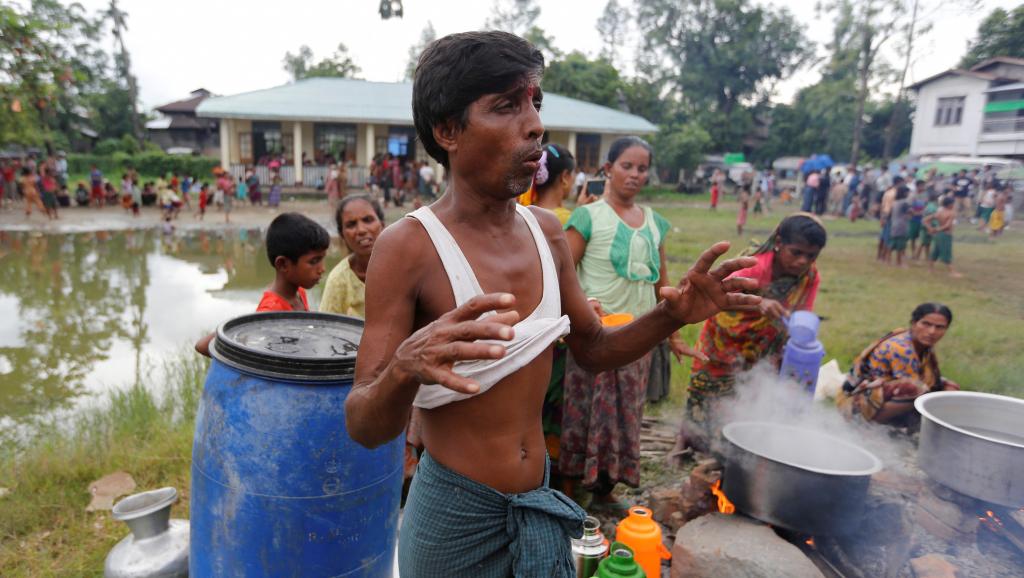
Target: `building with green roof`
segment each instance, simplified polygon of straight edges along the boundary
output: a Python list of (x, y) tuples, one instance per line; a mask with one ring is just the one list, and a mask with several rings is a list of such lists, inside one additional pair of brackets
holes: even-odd
[[(416, 140), (411, 107), (413, 85), (407, 81), (394, 83), (335, 78), (310, 78), (281, 86), (233, 95), (206, 99), (197, 107), (196, 116), (220, 119), (220, 150), (222, 166), (231, 167), (233, 174), (242, 172), (245, 166), (255, 166), (258, 172), (275, 159), (281, 163), (282, 181), (316, 185), (326, 174), (326, 165), (333, 160), (345, 160), (350, 166), (350, 186), (361, 186), (366, 178), (366, 169), (374, 155), (389, 152), (396, 156), (425, 161), (431, 160)], [(650, 135), (658, 128), (641, 116), (546, 92), (541, 117), (547, 130), (545, 139), (564, 145), (575, 154), (579, 165), (591, 172), (599, 166), (613, 140), (621, 135)]]

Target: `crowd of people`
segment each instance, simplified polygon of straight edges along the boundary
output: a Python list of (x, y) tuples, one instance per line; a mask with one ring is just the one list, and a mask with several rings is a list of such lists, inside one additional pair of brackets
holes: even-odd
[[(830, 167), (807, 171), (803, 174), (799, 197), (802, 212), (819, 216), (828, 215), (856, 220), (863, 218), (877, 219), (880, 227), (876, 256), (883, 263), (907, 268), (909, 261), (924, 260), (933, 269), (937, 263), (943, 263), (952, 277), (961, 275), (953, 268), (953, 229), (959, 223), (968, 222), (993, 238), (999, 237), (1013, 220), (1014, 202), (1012, 183), (998, 180), (995, 169), (990, 165), (980, 169), (963, 169), (946, 176), (933, 167), (921, 174), (918, 168), (903, 166), (893, 175), (888, 168)], [(735, 184), (737, 207), (736, 233), (741, 236), (750, 210), (755, 214), (770, 212), (770, 203), (776, 196), (786, 205), (793, 197), (786, 187), (778, 187), (773, 170), (743, 173)], [(715, 170), (709, 180), (711, 210), (717, 210), (727, 178), (723, 170)]]
[(389, 152), (377, 154), (370, 162), (366, 187), (367, 191), (375, 196), (383, 196), (384, 207), (391, 205), (395, 207), (403, 207), (405, 202), (410, 201), (415, 208), (419, 208), (424, 201), (431, 202), (436, 199), (439, 191), (439, 183), (433, 167), (428, 162), (410, 159), (407, 155), (397, 156)]
[[(263, 184), (254, 168), (245, 169), (244, 174), (236, 177), (226, 170), (215, 168), (211, 179), (205, 180), (198, 175), (169, 172), (144, 182), (135, 168), (127, 165), (118, 177), (108, 176), (96, 165), (92, 165), (86, 178), (70, 184), (66, 154), (61, 152), (41, 159), (34, 153), (12, 158), (0, 158), (0, 189), (3, 211), (13, 210), (19, 203), (23, 203), (26, 217), (30, 219), (35, 208), (52, 220), (59, 218), (58, 209), (75, 206), (101, 209), (105, 207), (120, 207), (138, 217), (143, 207), (156, 207), (161, 213), (161, 219), (167, 222), (178, 219), (183, 210), (200, 220), (204, 220), (208, 207), (223, 213), (226, 222), (230, 222), (230, 216), (235, 202), (248, 202), (255, 206), (279, 207), (282, 197), (282, 181), (278, 171), (271, 171), (270, 183)], [(337, 190), (347, 190), (347, 176), (338, 177), (338, 168), (332, 170), (332, 181)], [(263, 188), (269, 184), (265, 203)], [(334, 196), (343, 197), (343, 192)]]

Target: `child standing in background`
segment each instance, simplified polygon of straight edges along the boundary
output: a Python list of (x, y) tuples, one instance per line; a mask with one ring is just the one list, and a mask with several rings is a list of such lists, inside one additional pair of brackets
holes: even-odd
[(244, 177), (240, 176), (237, 183), (236, 188), (236, 198), (240, 201), (244, 202), (248, 196), (248, 187), (244, 179)]
[(952, 196), (945, 196), (941, 202), (941, 208), (925, 223), (933, 237), (933, 245), (929, 262), (929, 271), (933, 270), (935, 262), (941, 260), (947, 265), (950, 276), (955, 277), (962, 277), (952, 268), (953, 246), (953, 231), (955, 223), (956, 213), (954, 206), (957, 200)]
[(990, 215), (988, 223), (989, 227), (989, 233), (991, 237), (996, 237), (1000, 235), (1005, 228), (1006, 222), (1006, 211), (1008, 203), (1008, 194), (1005, 189), (1000, 189), (996, 195), (994, 203), (994, 209)]
[(719, 187), (717, 180), (713, 180), (712, 183), (710, 193), (710, 210), (717, 210), (720, 192)]
[(909, 189), (905, 186), (901, 186), (897, 189), (896, 198), (890, 214), (890, 226), (889, 251), (886, 256), (886, 263), (890, 262), (892, 255), (896, 255), (896, 265), (902, 267), (906, 266), (903, 261), (909, 234), (911, 214), (910, 203), (908, 199)]
[(204, 182), (200, 188), (198, 196), (198, 211), (195, 216), (200, 220), (204, 219), (206, 209), (209, 199), (208, 185)]
[(272, 208), (277, 208), (280, 204), (282, 188), (281, 185), (281, 180), (279, 176), (275, 176), (269, 192), (268, 201), (268, 205)]
[(738, 199), (739, 205), (736, 225), (737, 229), (737, 236), (743, 236), (743, 229), (747, 220), (748, 209), (750, 194), (746, 185), (740, 187), (738, 190)]

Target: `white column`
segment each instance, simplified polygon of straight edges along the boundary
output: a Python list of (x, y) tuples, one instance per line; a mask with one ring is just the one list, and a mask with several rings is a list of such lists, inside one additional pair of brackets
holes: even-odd
[(228, 119), (222, 118), (219, 123), (220, 155), (220, 163), (222, 168), (226, 170), (230, 168), (230, 134), (228, 124)]
[(371, 123), (366, 123), (364, 131), (364, 138), (363, 147), (365, 151), (365, 166), (369, 167), (370, 164), (374, 157), (376, 152), (375, 149), (375, 125)]
[(302, 146), (302, 123), (297, 120), (293, 124), (293, 146), (294, 158), (293, 162), (295, 171), (295, 180), (297, 185), (301, 185), (303, 181)]
[(573, 130), (568, 133), (566, 148), (572, 153), (573, 157), (579, 159), (576, 151), (576, 140), (577, 134)]

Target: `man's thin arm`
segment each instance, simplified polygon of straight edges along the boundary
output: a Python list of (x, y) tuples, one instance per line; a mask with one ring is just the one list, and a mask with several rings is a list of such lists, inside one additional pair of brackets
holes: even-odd
[[(367, 269), (366, 284), (366, 321), (357, 357), (355, 383), (345, 405), (347, 430), (353, 440), (367, 447), (376, 447), (400, 435), (407, 422), (418, 387), (409, 377), (396, 370), (393, 364), (394, 354), (400, 344), (412, 333), (415, 313), (416, 294), (413, 267), (418, 260), (401, 258), (404, 253), (395, 246), (407, 240), (400, 230), (385, 230), (377, 241)], [(401, 224), (396, 223), (392, 228), (401, 229)]]

